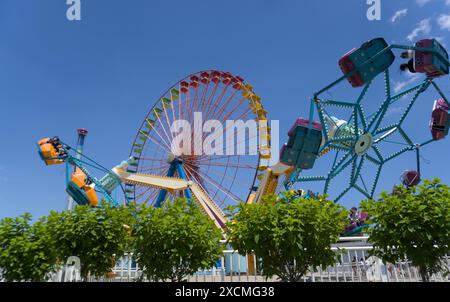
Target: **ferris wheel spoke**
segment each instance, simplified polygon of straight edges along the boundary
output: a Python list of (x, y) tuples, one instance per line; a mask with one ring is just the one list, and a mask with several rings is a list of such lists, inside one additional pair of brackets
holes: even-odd
[[(205, 116), (205, 120), (206, 119), (210, 118), (211, 112), (212, 109), (214, 108), (218, 109), (223, 99), (223, 97), (227, 91), (229, 85), (225, 85), (218, 97), (215, 99), (215, 103), (214, 101), (211, 106), (209, 106), (208, 110)], [(214, 110), (213, 113), (211, 114), (214, 114)]]
[[(236, 178), (235, 177), (227, 176), (226, 174), (222, 174), (215, 171), (208, 172), (219, 176), (224, 176), (227, 180), (232, 182), (235, 181)], [(249, 188), (250, 186), (250, 184), (241, 182), (239, 182), (236, 184), (244, 188)], [(235, 175), (233, 176), (236, 176), (236, 172)], [(229, 190), (231, 189), (230, 187)]]
[(208, 83), (203, 83), (203, 91), (202, 96), (200, 100), (200, 102), (198, 102), (198, 104), (194, 112), (200, 112), (200, 110), (203, 103), (203, 106), (206, 99), (206, 96), (208, 92), (209, 88), (210, 81), (206, 82)]
[(240, 199), (231, 192), (221, 187), (217, 184), (217, 182), (207, 175), (202, 173), (198, 171), (192, 171), (194, 172), (200, 176), (201, 178), (209, 183), (214, 187), (219, 190), (233, 200), (237, 202), (240, 202)]
[[(233, 108), (226, 117), (225, 117), (222, 119), (226, 121), (230, 115), (236, 111), (237, 109), (241, 107), (241, 102)], [(251, 111), (251, 108), (248, 108), (244, 113), (239, 116), (236, 120), (241, 120), (247, 116)], [(232, 126), (233, 125), (230, 125), (225, 128), (224, 132), (227, 133), (227, 131), (229, 131)], [(206, 134), (205, 132), (202, 137), (203, 141), (205, 140)], [(218, 138), (219, 137), (215, 137), (214, 139)], [(219, 134), (217, 135), (221, 135), (223, 134)], [(244, 98), (243, 100), (245, 100)]]
[(359, 164), (358, 163), (357, 168), (350, 182), (353, 186), (355, 184), (360, 174), (365, 161), (365, 157), (361, 157)]
[(344, 162), (351, 154), (352, 153), (348, 152), (346, 153), (341, 157), (337, 163), (332, 166), (332, 170), (334, 171), (340, 167)]
[(161, 174), (165, 176), (167, 174), (169, 167), (167, 166), (165, 167), (158, 168), (150, 167), (143, 167), (140, 169), (139, 169), (138, 173), (150, 174), (155, 175), (159, 175)]
[(228, 120), (231, 115), (237, 110), (240, 108), (241, 108), (242, 104), (244, 103), (246, 99), (244, 98), (242, 98), (235, 107), (226, 114), (223, 118), (224, 121)]
[(232, 157), (238, 157), (242, 155), (233, 154), (235, 155), (217, 155), (208, 157), (204, 156), (196, 160), (197, 162), (202, 163), (211, 161), (216, 160), (224, 159)]
[[(245, 136), (243, 140), (240, 140), (233, 145), (233, 149), (234, 151), (236, 147), (238, 151), (239, 149), (239, 148), (243, 143), (245, 148), (246, 143), (252, 141), (250, 140), (254, 140), (253, 142), (257, 144), (258, 143), (257, 140), (259, 136), (257, 132), (256, 134), (251, 136), (249, 135), (245, 135), (245, 132), (244, 135)], [(211, 141), (215, 141), (219, 138), (223, 136), (223, 134), (221, 133), (216, 136), (212, 138), (211, 137)], [(247, 154), (239, 154), (237, 156), (243, 155), (247, 155)], [(231, 143), (227, 141), (227, 145)], [(221, 156), (223, 154), (218, 154), (218, 156)], [(249, 149), (251, 148), (250, 144), (249, 146), (248, 145)], [(227, 133), (228, 129), (224, 132)], [(253, 155), (252, 154), (248, 154), (249, 155)], [(253, 154), (254, 155), (256, 155), (257, 154)], [(258, 147), (257, 145), (257, 147), (256, 150)], [(244, 152), (245, 153), (245, 149)]]
[[(219, 85), (218, 83), (214, 83), (214, 86), (210, 95), (208, 98), (207, 102), (203, 108), (203, 110), (207, 110), (211, 105), (212, 101), (213, 101), (214, 97)], [(206, 120), (206, 116), (205, 114), (205, 118)]]
[(376, 187), (378, 183), (381, 172), (383, 166), (382, 164), (378, 164), (375, 177), (373, 181), (370, 193), (370, 194), (372, 198), (375, 192)]
[(385, 162), (387, 162), (395, 158), (408, 151), (410, 151), (412, 150), (411, 146), (407, 146), (398, 151), (393, 153), (385, 158)]
[[(223, 187), (223, 182), (225, 178), (225, 176), (228, 170), (229, 166), (230, 162), (229, 164), (230, 159), (228, 157), (225, 169), (225, 171), (223, 171), (222, 178), (219, 184), (217, 184), (221, 187)], [(211, 167), (211, 165), (208, 166), (207, 174), (209, 175)], [(213, 199), (217, 196), (218, 191), (214, 194)], [(221, 202), (222, 203), (224, 202), (225, 198), (226, 197), (224, 197)], [(239, 161), (239, 156), (238, 159)]]
[(208, 192), (209, 191), (205, 189), (204, 186), (203, 180), (197, 175), (193, 173), (192, 172), (193, 169), (189, 168), (191, 167), (186, 167), (186, 172), (190, 180), (195, 180), (197, 184), (199, 184), (202, 189), (206, 192)]
[(166, 161), (168, 160), (159, 158), (145, 157), (141, 157), (138, 159), (145, 161), (150, 161), (155, 162), (153, 161), (168, 162)]
[(166, 162), (165, 164), (161, 164), (157, 166), (143, 167), (140, 171), (140, 172), (144, 172), (155, 171), (155, 172), (165, 170), (163, 169), (168, 169), (168, 165), (169, 166)]
[(436, 84), (434, 80), (431, 80), (431, 83), (433, 87), (434, 87), (436, 91), (440, 96), (447, 104), (449, 107), (450, 105), (450, 103), (448, 99), (443, 93), (439, 86)]
[(352, 157), (344, 163), (344, 161), (343, 161), (339, 164), (339, 168), (337, 167), (332, 170), (332, 177), (334, 178), (344, 171), (353, 161), (354, 158)]
[[(234, 175), (232, 179), (232, 181), (228, 189), (230, 192), (231, 190), (231, 189), (233, 186), (236, 180), (238, 169), (235, 169), (235, 171)], [(238, 157), (238, 165), (240, 161), (240, 157)], [(248, 186), (247, 189), (252, 187), (250, 186)], [(223, 198), (222, 203), (224, 203), (224, 199)]]
[[(199, 182), (202, 184), (201, 188), (206, 192), (208, 192), (208, 195), (210, 198), (212, 200), (217, 204), (216, 200), (215, 202), (216, 195), (217, 197), (218, 190), (208, 190), (203, 186), (205, 185), (203, 180)], [(209, 195), (214, 191), (215, 191), (213, 196)], [(195, 170), (194, 170), (195, 172), (199, 172)], [(201, 174), (196, 173), (199, 175)], [(187, 169), (189, 169), (188, 166)], [(191, 169), (192, 172), (193, 169)], [(210, 173), (209, 170), (208, 172)], [(223, 198), (222, 201), (224, 200)]]
[(209, 162), (205, 165), (221, 167), (232, 167), (236, 168), (251, 169), (255, 169), (255, 165), (251, 164), (236, 164), (232, 163), (228, 164), (224, 163), (219, 163)]
[(154, 130), (157, 132), (159, 137), (169, 144), (173, 139), (172, 132), (170, 131), (170, 127), (169, 129), (170, 137), (166, 130), (162, 121), (159, 116), (158, 114), (157, 116), (157, 120), (159, 121), (159, 125), (160, 124), (166, 139), (167, 139), (167, 141), (162, 138), (162, 137), (163, 136), (158, 133), (156, 126)]
[(186, 172), (190, 174), (191, 176), (197, 180), (197, 182), (203, 190), (205, 192), (210, 196), (211, 192), (216, 191), (212, 189), (210, 191), (209, 186), (206, 186), (205, 181), (205, 180), (200, 174), (198, 171), (189, 167), (186, 167)]
[(154, 143), (162, 149), (166, 151), (170, 151), (170, 148), (166, 145), (165, 147), (164, 145), (160, 143), (160, 141), (155, 138), (151, 135), (150, 136), (150, 132), (149, 134), (145, 134), (141, 133), (143, 135), (154, 142)]
[[(239, 99), (235, 97), (237, 92), (236, 90), (227, 100), (223, 105), (221, 109), (219, 109), (214, 117), (214, 119), (222, 120), (224, 121), (228, 120), (230, 116), (236, 112), (242, 105), (245, 101), (245, 98)], [(232, 101), (237, 104), (228, 112), (226, 110), (230, 104), (231, 105), (232, 105)]]
[(413, 106), (420, 95), (425, 91), (426, 91), (430, 84), (430, 82), (428, 81), (424, 81), (420, 87), (416, 92), (412, 99), (405, 109), (398, 123), (399, 126), (401, 126)]
[(364, 191), (364, 189), (359, 186), (360, 185), (355, 184), (352, 186), (362, 194), (368, 198), (370, 199), (371, 197), (368, 192)]
[(360, 173), (359, 177), (361, 181), (361, 183), (362, 183), (364, 188), (366, 192), (369, 192), (369, 190), (368, 190), (364, 180), (362, 176), (361, 175)]
[(366, 155), (367, 160), (368, 160), (374, 164), (379, 165), (381, 164), (381, 162), (373, 157), (367, 154)]
[(135, 190), (135, 194), (136, 200), (140, 199), (149, 192), (155, 188), (147, 187), (140, 187)]
[(351, 184), (350, 186), (346, 187), (338, 196), (335, 200), (337, 202), (353, 187)]
[[(252, 112), (250, 107), (245, 112), (240, 115), (236, 120), (241, 120), (245, 118)], [(225, 128), (224, 132), (227, 133), (233, 125), (229, 125), (229, 126)], [(204, 142), (205, 139), (207, 134), (205, 133), (203, 133), (202, 138)], [(201, 143), (203, 142), (199, 142), (197, 138), (196, 143)], [(218, 136), (216, 137), (213, 138), (216, 139), (220, 137)], [(220, 135), (222, 135), (222, 133), (217, 134)]]
[[(171, 92), (170, 97), (170, 102), (171, 110), (173, 121), (172, 123), (175, 123), (176, 119), (175, 115), (174, 98), (174, 97)], [(179, 145), (178, 139), (178, 136), (175, 137), (177, 138), (172, 140), (176, 147), (177, 146)], [(172, 124), (171, 125), (172, 127)]]
[(169, 116), (167, 112), (167, 108), (165, 107), (168, 105), (163, 104), (163, 108), (166, 124), (168, 126), (171, 139), (172, 143), (174, 138), (173, 135), (173, 134), (171, 130), (173, 122), (171, 122)]
[[(182, 98), (182, 94), (179, 94), (177, 98), (178, 102), (178, 117), (177, 115), (178, 119), (176, 120), (182, 120), (181, 106)], [(180, 91), (179, 87), (178, 86), (178, 91)]]
[[(195, 86), (194, 89), (195, 92), (194, 97), (192, 101), (191, 107), (189, 108), (195, 108), (196, 103), (198, 99), (198, 86)], [(192, 123), (194, 115), (195, 110), (188, 110), (189, 121)]]
[(240, 198), (235, 195), (230, 191), (220, 186), (214, 179), (209, 176), (205, 174), (206, 175), (202, 175), (206, 181), (208, 181), (215, 187), (223, 193), (227, 195), (228, 197), (237, 202), (241, 202)]
[[(206, 99), (207, 93), (209, 89), (209, 86), (210, 82), (208, 79), (206, 83), (202, 83), (203, 85), (203, 91), (202, 96), (200, 100), (194, 110), (193, 109), (194, 114), (197, 112), (203, 112), (204, 108), (201, 107), (203, 103), (203, 107)], [(199, 142), (199, 138), (195, 138), (194, 136), (194, 145), (195, 147), (198, 143), (202, 143), (203, 142)], [(203, 133), (201, 137), (203, 138)], [(203, 130), (203, 126), (202, 124), (202, 128)], [(192, 124), (192, 119), (191, 122)]]
[[(159, 194), (159, 190), (153, 190), (144, 201), (144, 204), (148, 204), (149, 202), (149, 201), (153, 200), (153, 201), (155, 200), (157, 195)], [(153, 205), (153, 202), (152, 203)]]
[(136, 199), (140, 199), (142, 197), (147, 193), (153, 189), (153, 188), (148, 187), (150, 188), (145, 188), (135, 192), (136, 198)]
[(184, 113), (185, 111), (185, 118), (188, 122), (189, 121), (190, 103), (190, 93), (189, 88), (188, 90), (185, 94), (185, 105), (184, 109), (185, 107)]
[[(214, 103), (213, 100), (213, 96), (214, 96), (216, 92), (220, 82), (216, 83), (206, 105), (203, 107), (203, 111), (207, 110), (203, 117), (203, 125), (210, 117), (212, 108), (217, 107), (221, 103), (223, 96), (226, 91), (228, 87), (229, 86), (225, 86), (219, 96), (220, 97), (215, 98)], [(208, 133), (202, 133), (202, 140), (204, 141), (207, 134)]]
[(234, 90), (234, 91), (225, 101), (220, 108), (216, 111), (214, 116), (211, 118), (217, 119), (221, 118), (227, 107), (230, 103), (235, 97), (236, 94), (238, 90)]
[(383, 140), (383, 142), (392, 144), (405, 146), (409, 146), (412, 145), (404, 142), (400, 142), (389, 140)]

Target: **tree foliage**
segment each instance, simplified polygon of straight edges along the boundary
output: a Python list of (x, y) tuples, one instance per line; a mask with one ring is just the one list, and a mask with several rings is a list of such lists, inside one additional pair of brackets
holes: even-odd
[(188, 202), (184, 199), (177, 199), (172, 202), (165, 202), (161, 208), (142, 208), (139, 215), (139, 222), (135, 238), (135, 250), (138, 263), (143, 267), (143, 271), (149, 280), (162, 281), (168, 280), (181, 282), (186, 276), (194, 273), (201, 269), (210, 268), (222, 253), (222, 247), (219, 241), (222, 235), (220, 230), (215, 225), (200, 209), (196, 204)]
[(394, 263), (400, 259), (409, 259), (413, 265), (418, 267), (424, 281), (428, 281), (432, 274), (448, 268), (440, 259), (450, 252), (450, 191), (448, 186), (441, 183), (439, 179), (427, 180), (415, 187), (407, 189), (400, 186), (395, 188), (392, 194), (382, 192), (378, 201), (370, 200), (361, 202), (362, 207), (371, 217), (369, 222), (373, 226), (368, 230), (369, 240), (374, 246), (373, 253), (381, 258), (386, 262)]
[(56, 260), (52, 241), (48, 231), (48, 227), (44, 221), (40, 220), (33, 224), (31, 222), (32, 216), (27, 213), (16, 218), (5, 218), (0, 221), (0, 265), (1, 277), (7, 281), (44, 281), (49, 277), (48, 273), (52, 271), (56, 268)]
[(292, 194), (286, 193), (283, 199), (276, 196), (265, 196), (261, 204), (240, 204), (233, 209), (237, 211), (228, 225), (228, 239), (232, 247), (237, 250), (243, 255), (254, 253), (261, 261), (262, 274), (268, 278), (276, 276), (283, 281), (299, 281), (307, 271), (309, 267), (327, 266), (335, 263), (336, 257), (330, 246), (338, 240), (340, 234), (347, 223), (346, 218), (347, 212), (343, 207), (328, 200), (324, 196), (320, 196), (316, 199), (309, 199), (297, 198)]
[(47, 219), (48, 229), (56, 250), (59, 261), (64, 261), (71, 256), (76, 256), (80, 258), (81, 264), (81, 276), (86, 280), (87, 275), (98, 277), (102, 277), (111, 271), (116, 261), (128, 250), (131, 233), (131, 227), (134, 222), (133, 213), (133, 207), (124, 207), (113, 208), (109, 205), (104, 203), (99, 208), (92, 208), (88, 206), (77, 206), (73, 211), (55, 212), (51, 212)]

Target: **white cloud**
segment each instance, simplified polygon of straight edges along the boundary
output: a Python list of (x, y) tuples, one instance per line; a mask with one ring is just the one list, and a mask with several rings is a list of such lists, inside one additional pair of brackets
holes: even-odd
[[(442, 30), (446, 30), (450, 31), (450, 14), (446, 15), (447, 14), (441, 14), (438, 18), (437, 20), (438, 24)], [(450, 0), (449, 1), (450, 3)]]
[(404, 89), (406, 87), (411, 85), (418, 81), (421, 77), (421, 75), (417, 73), (414, 73), (406, 72), (406, 74), (409, 78), (408, 80), (401, 82), (393, 82), (394, 86), (393, 88), (395, 93), (397, 93)]
[[(416, 0), (416, 2), (419, 6), (423, 6), (432, 0)], [(448, 1), (450, 0), (446, 0)]]
[[(391, 22), (395, 23), (398, 19), (405, 17), (407, 15), (408, 9), (404, 8), (406, 9), (399, 10), (395, 13), (391, 19)], [(449, 1), (450, 1), (450, 0), (447, 0)]]
[(431, 31), (431, 25), (429, 17), (428, 19), (425, 19), (419, 22), (417, 26), (407, 37), (408, 40), (412, 41), (421, 34), (426, 35), (428, 35)]
[(446, 5), (450, 5), (450, 0), (446, 0)]

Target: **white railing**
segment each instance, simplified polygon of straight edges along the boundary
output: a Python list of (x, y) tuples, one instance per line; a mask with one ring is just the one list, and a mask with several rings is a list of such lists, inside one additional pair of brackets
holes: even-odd
[[(410, 262), (406, 260), (385, 264), (373, 257), (369, 257), (369, 252), (373, 247), (367, 243), (367, 237), (342, 237), (338, 243), (332, 245), (333, 250), (340, 251), (337, 262), (323, 270), (319, 268), (311, 268), (303, 278), (304, 282), (415, 282), (422, 281), (417, 269)], [(260, 273), (257, 266), (258, 260), (254, 255), (240, 256), (236, 250), (225, 249), (221, 258), (217, 261), (216, 265), (206, 270), (202, 270), (193, 275), (186, 278), (189, 282), (250, 282), (279, 281), (276, 277), (266, 280)], [(115, 266), (110, 277), (98, 279), (91, 278), (87, 281), (127, 282), (138, 281), (148, 281), (143, 274), (139, 264), (133, 261), (133, 253), (125, 255)], [(74, 269), (66, 268), (66, 274), (56, 273), (51, 280), (58, 282), (63, 280), (68, 281), (77, 281), (81, 279)], [(449, 276), (440, 273), (432, 276), (430, 281), (449, 282)], [(446, 256), (443, 260), (450, 270), (450, 256)]]

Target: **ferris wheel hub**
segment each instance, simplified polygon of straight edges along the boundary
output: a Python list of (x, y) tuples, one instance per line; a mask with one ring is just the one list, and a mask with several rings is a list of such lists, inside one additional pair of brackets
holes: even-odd
[(178, 155), (177, 157), (174, 153), (170, 152), (167, 155), (167, 163), (171, 164), (172, 163), (178, 159)]
[(354, 151), (356, 155), (361, 156), (367, 153), (370, 148), (372, 147), (373, 143), (373, 138), (371, 134), (370, 133), (366, 133), (366, 134), (361, 135), (358, 139), (354, 147)]

